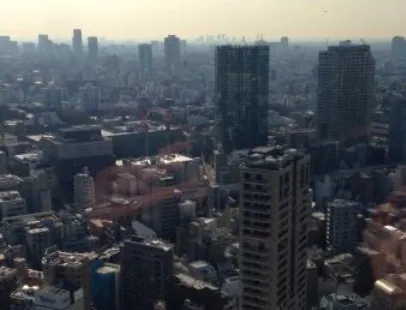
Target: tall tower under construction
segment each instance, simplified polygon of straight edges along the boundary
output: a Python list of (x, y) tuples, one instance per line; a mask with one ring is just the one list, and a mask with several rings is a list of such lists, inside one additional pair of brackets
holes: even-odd
[(306, 310), (306, 265), (307, 221), (310, 210), (309, 176), (310, 155), (292, 149), (288, 150), (278, 147), (264, 147), (252, 150), (241, 170), (241, 189), (240, 212), (242, 219), (240, 230), (240, 294), (239, 298), (240, 310), (276, 310), (280, 309), (295, 310)]

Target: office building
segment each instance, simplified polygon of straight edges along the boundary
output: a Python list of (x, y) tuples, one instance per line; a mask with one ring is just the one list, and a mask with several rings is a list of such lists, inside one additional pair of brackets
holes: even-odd
[(67, 97), (67, 88), (57, 86), (53, 84), (43, 89), (44, 95), (44, 105), (46, 108), (53, 109), (59, 109), (62, 107), (62, 103)]
[(40, 146), (44, 153), (44, 158), (49, 162), (53, 163), (55, 168), (55, 173), (60, 188), (64, 188), (64, 194), (69, 195), (68, 200), (73, 199), (73, 185), (74, 175), (82, 171), (84, 167), (88, 167), (91, 174), (93, 176), (105, 169), (108, 166), (114, 163), (112, 140), (103, 136), (100, 127), (96, 126), (76, 126), (68, 128), (63, 128), (53, 135), (43, 135), (39, 137), (41, 139)]
[(121, 295), (120, 309), (153, 310), (155, 305), (158, 300), (167, 302), (171, 299), (173, 275), (173, 246), (158, 239), (150, 239), (137, 236), (133, 236), (131, 239), (124, 241), (121, 250)]
[(7, 172), (7, 156), (6, 152), (2, 151), (0, 151), (0, 174), (6, 174)]
[(52, 43), (51, 42), (47, 34), (39, 34), (38, 37), (37, 50), (39, 54), (44, 55), (49, 55), (50, 53)]
[(100, 108), (101, 95), (101, 91), (100, 88), (89, 83), (84, 86), (80, 88), (79, 89), (79, 102), (82, 108), (85, 112), (95, 112), (99, 110)]
[(323, 51), (319, 53), (317, 110), (318, 116), (318, 134), (321, 139), (329, 140), (328, 139), (341, 141), (345, 143), (357, 142), (368, 137), (370, 130), (372, 109), (375, 101), (374, 90), (375, 61), (371, 53), (370, 46), (366, 45), (354, 45), (347, 41), (337, 46), (330, 46), (327, 51)]
[(12, 269), (7, 267), (1, 266), (0, 269), (0, 304), (6, 308), (4, 309), (9, 309), (10, 301), (10, 293), (17, 287), (18, 283), (18, 273), (16, 269)]
[(358, 225), (358, 215), (361, 210), (360, 204), (354, 201), (339, 199), (335, 199), (334, 201), (327, 203), (326, 224), (326, 244), (328, 252), (334, 255), (351, 252), (355, 249), (359, 242)]
[(74, 180), (74, 205), (77, 210), (84, 210), (89, 208), (93, 208), (95, 204), (95, 190), (93, 177), (89, 173), (89, 171), (86, 167), (83, 172), (75, 175)]
[(22, 53), (26, 56), (27, 56), (35, 54), (36, 50), (37, 50), (36, 47), (35, 43), (31, 42), (24, 42), (26, 43), (22, 43)]
[(219, 124), (220, 141), (225, 152), (229, 153), (233, 150), (253, 148), (259, 146), (266, 146), (268, 139), (268, 107), (269, 85), (269, 47), (264, 45), (250, 46), (234, 46), (229, 45), (216, 47), (216, 67), (215, 86)]
[(118, 265), (106, 263), (102, 267), (98, 268), (94, 276), (94, 286), (92, 286), (93, 297), (94, 303), (98, 310), (119, 310), (120, 282), (120, 266)]
[(262, 147), (251, 151), (241, 169), (241, 189), (240, 212), (241, 216), (240, 237), (240, 287), (239, 306), (241, 310), (249, 310), (306, 309), (307, 263), (306, 251), (307, 241), (307, 221), (311, 206), (311, 200), (309, 188), (310, 162), (310, 156), (293, 149), (286, 150), (281, 147)]
[(31, 261), (36, 268), (41, 268), (41, 260), (47, 248), (51, 247), (53, 244), (54, 238), (51, 234), (51, 230), (46, 227), (41, 227), (38, 225), (40, 227), (26, 227), (25, 230), (26, 249), (28, 253), (27, 253)]
[(25, 199), (21, 197), (19, 192), (17, 191), (3, 191), (1, 192), (0, 193), (0, 216), (1, 218), (13, 216), (22, 215), (26, 213), (27, 212), (26, 203)]
[(94, 62), (98, 60), (99, 55), (98, 38), (94, 36), (90, 36), (92, 37), (88, 37), (88, 57), (91, 62)]
[(406, 41), (404, 37), (402, 36), (394, 36), (391, 42), (391, 50), (392, 58), (397, 59), (406, 57)]
[(168, 35), (164, 40), (164, 55), (166, 68), (168, 73), (177, 74), (181, 69), (182, 64), (181, 61), (180, 40), (178, 36), (172, 35)]
[(145, 80), (146, 79), (150, 79), (152, 76), (152, 45), (150, 44), (142, 44), (138, 45), (138, 51), (139, 65), (140, 75), (141, 79)]
[(72, 45), (72, 50), (74, 55), (77, 59), (81, 59), (83, 56), (83, 47), (82, 34), (82, 30), (80, 29), (75, 29), (73, 30)]
[(55, 252), (47, 253), (42, 260), (44, 280), (51, 284), (68, 284), (71, 286), (83, 289), (83, 293), (84, 310), (91, 310), (91, 263), (96, 258), (96, 254), (84, 253), (76, 253), (56, 251)]
[(388, 156), (390, 161), (394, 163), (406, 163), (406, 100), (403, 95), (399, 94), (394, 94), (390, 97), (389, 102), (392, 108), (390, 115), (389, 124), (388, 147)]
[(31, 286), (26, 284), (21, 285), (10, 294), (11, 300), (10, 310), (82, 310), (87, 309), (84, 307), (83, 292), (81, 288), (70, 289), (72, 288), (65, 289), (55, 286), (44, 285), (38, 281), (40, 285), (35, 285)]

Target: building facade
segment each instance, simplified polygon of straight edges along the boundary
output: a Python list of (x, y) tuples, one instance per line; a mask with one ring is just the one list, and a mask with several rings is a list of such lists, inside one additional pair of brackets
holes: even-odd
[(133, 309), (142, 310), (153, 310), (155, 305), (158, 300), (167, 301), (171, 298), (173, 275), (173, 246), (158, 239), (151, 239), (134, 236), (131, 239), (124, 241), (121, 251), (121, 296), (120, 309), (127, 310)]
[(229, 153), (233, 150), (253, 148), (259, 146), (266, 146), (268, 139), (268, 107), (269, 85), (269, 47), (264, 45), (252, 46), (233, 46), (219, 46), (216, 50), (216, 73), (215, 80), (217, 112), (218, 118), (220, 139), (225, 152)]
[(142, 44), (138, 45), (138, 53), (139, 65), (140, 75), (141, 79), (150, 79), (152, 76), (152, 48), (151, 44)]
[(352, 252), (359, 242), (358, 225), (357, 217), (361, 209), (360, 204), (354, 201), (339, 199), (335, 199), (335, 200), (327, 204), (326, 223), (326, 241), (327, 249), (330, 253), (335, 255), (338, 254)]
[(278, 147), (272, 148), (256, 148), (251, 152), (245, 164), (241, 169), (241, 191), (240, 212), (242, 219), (240, 230), (240, 287), (239, 306), (241, 310), (275, 310), (279, 309), (296, 310), (306, 309), (307, 264), (306, 257), (307, 235), (307, 221), (310, 210), (311, 201), (309, 189), (310, 161), (310, 155), (293, 150), (284, 150)]
[(174, 74), (178, 73), (180, 71), (182, 63), (181, 62), (180, 40), (178, 36), (172, 35), (168, 35), (164, 40), (164, 54), (166, 69), (168, 73)]
[(318, 79), (317, 109), (318, 117), (318, 129), (319, 137), (326, 140), (330, 139), (345, 142), (355, 142), (368, 137), (370, 132), (372, 108), (375, 100), (374, 93), (374, 83), (375, 61), (371, 53), (370, 46), (366, 45), (353, 45), (349, 42), (345, 42), (338, 46), (330, 46), (327, 51), (320, 52), (319, 56)]

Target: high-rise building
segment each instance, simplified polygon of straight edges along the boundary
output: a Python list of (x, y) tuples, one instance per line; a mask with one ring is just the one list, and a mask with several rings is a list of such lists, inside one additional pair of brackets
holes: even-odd
[(94, 112), (99, 110), (100, 106), (101, 95), (101, 91), (100, 88), (89, 83), (79, 89), (79, 98), (80, 104), (85, 112)]
[(138, 55), (139, 61), (140, 75), (142, 79), (150, 79), (152, 75), (152, 45), (150, 44), (142, 44), (138, 45)]
[(99, 50), (98, 43), (98, 38), (94, 36), (90, 36), (92, 37), (88, 37), (88, 54), (89, 60), (93, 62), (96, 61), (97, 61), (98, 57)]
[(75, 208), (79, 210), (85, 210), (83, 209), (93, 208), (95, 204), (95, 190), (93, 177), (89, 173), (88, 169), (86, 167), (83, 172), (75, 175), (74, 180), (74, 200)]
[(286, 150), (281, 147), (263, 147), (252, 150), (241, 168), (241, 174), (240, 213), (241, 217), (240, 236), (240, 293), (239, 300), (240, 310), (266, 310), (289, 309), (301, 310), (306, 309), (307, 263), (306, 251), (307, 241), (307, 221), (311, 206), (311, 201), (309, 188), (310, 162), (310, 155), (291, 149)]
[(224, 150), (227, 154), (236, 149), (247, 149), (259, 146), (266, 146), (268, 139), (268, 107), (269, 85), (269, 47), (264, 45), (246, 46), (235, 46), (228, 45), (216, 47), (216, 71), (215, 82), (219, 123), (219, 129), (220, 139)]
[(8, 169), (7, 166), (8, 159), (7, 158), (7, 153), (3, 151), (0, 151), (0, 174), (6, 174)]
[(41, 55), (45, 55), (50, 53), (50, 48), (51, 42), (47, 34), (39, 34), (38, 37), (38, 43), (37, 50)]
[(182, 64), (181, 63), (181, 54), (180, 41), (179, 37), (178, 37), (174, 35), (168, 35), (164, 40), (164, 53), (166, 69), (171, 73), (178, 73), (181, 68)]
[(392, 57), (395, 58), (405, 58), (406, 56), (406, 41), (404, 37), (400, 36), (394, 36), (391, 43), (391, 49)]
[(62, 102), (66, 99), (67, 95), (67, 89), (62, 87), (59, 87), (55, 85), (51, 85), (48, 87), (43, 89), (44, 93), (44, 103), (45, 107), (52, 109), (57, 109), (61, 108), (62, 104)]
[(388, 149), (389, 160), (394, 163), (406, 163), (406, 99), (400, 94), (393, 94), (389, 99), (389, 103), (391, 104), (392, 108), (390, 115), (389, 126)]
[(151, 239), (134, 236), (129, 240), (125, 240), (121, 248), (121, 295), (120, 309), (153, 310), (157, 301), (169, 302), (172, 291), (173, 265), (173, 246), (158, 239)]
[(82, 34), (82, 30), (80, 29), (74, 29), (73, 31), (72, 44), (72, 48), (74, 56), (80, 59), (81, 58), (83, 57), (83, 47)]
[(327, 204), (326, 229), (326, 240), (327, 250), (333, 255), (344, 253), (352, 252), (359, 243), (358, 224), (358, 215), (361, 210), (360, 204), (354, 201), (339, 199), (335, 199), (335, 200)]
[(346, 41), (338, 46), (330, 46), (327, 51), (323, 51), (319, 53), (317, 110), (318, 116), (318, 131), (320, 139), (325, 139), (338, 140), (346, 143), (361, 140), (369, 135), (371, 120), (371, 115), (374, 102), (374, 83), (375, 61), (371, 53), (370, 46), (366, 45), (354, 45)]

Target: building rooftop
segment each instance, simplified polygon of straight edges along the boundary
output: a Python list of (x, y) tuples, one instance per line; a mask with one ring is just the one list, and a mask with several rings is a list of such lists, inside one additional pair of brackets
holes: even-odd
[(41, 288), (38, 286), (30, 286), (25, 284), (20, 286), (16, 289), (16, 290), (12, 292), (10, 297), (14, 299), (25, 301), (30, 302), (28, 301), (33, 301), (35, 298), (35, 292), (39, 290)]
[(64, 289), (59, 287), (46, 285), (38, 289), (38, 291), (40, 291), (44, 293), (48, 293), (54, 295), (66, 295), (70, 293), (68, 291)]
[(94, 253), (74, 253), (68, 252), (56, 251), (43, 257), (42, 263), (48, 265), (58, 265), (72, 268), (77, 267), (90, 261), (98, 256)]
[(43, 156), (42, 150), (37, 152), (34, 152), (22, 154), (15, 155), (15, 158), (23, 162), (26, 162), (31, 164), (38, 163), (42, 160)]
[(3, 279), (5, 279), (13, 276), (17, 274), (17, 270), (15, 269), (10, 268), (2, 266), (1, 268), (0, 266), (0, 282)]
[(0, 202), (13, 201), (11, 200), (21, 199), (20, 193), (17, 191), (1, 191), (0, 194)]
[(27, 229), (26, 232), (31, 235), (46, 233), (50, 232), (49, 231), (49, 229), (45, 227), (41, 227), (39, 228), (35, 228)]
[(1, 174), (0, 177), (0, 189), (6, 190), (7, 189), (11, 188), (15, 188), (19, 183), (23, 181), (22, 178), (12, 174)]
[(116, 273), (120, 271), (120, 265), (114, 264), (110, 264), (106, 263), (103, 267), (100, 267), (97, 271), (97, 273), (101, 274), (105, 274)]
[(19, 223), (22, 225), (33, 226), (41, 224), (41, 223), (46, 221), (51, 222), (60, 222), (61, 220), (57, 217), (53, 211), (49, 211), (45, 212), (35, 213), (29, 214), (10, 217), (7, 217), (3, 219), (3, 223), (7, 225), (13, 225)]
[(209, 263), (205, 261), (201, 261), (201, 260), (199, 261), (194, 261), (190, 263), (190, 266), (195, 269), (200, 269), (205, 268), (209, 266)]
[(344, 199), (334, 199), (333, 201), (328, 203), (328, 207), (340, 208), (344, 208), (348, 207), (353, 208), (359, 206), (359, 204), (358, 202)]
[(214, 291), (218, 290), (218, 287), (215, 286), (211, 284), (197, 279), (189, 275), (183, 273), (179, 273), (175, 275), (175, 278), (183, 285), (189, 287), (191, 287), (198, 290), (208, 289)]
[(157, 238), (151, 238), (139, 236), (132, 236), (131, 240), (129, 241), (145, 245), (149, 247), (159, 248), (165, 251), (170, 251), (173, 249), (173, 245), (162, 240)]
[(285, 168), (297, 159), (305, 156), (305, 153), (296, 149), (286, 149), (281, 146), (276, 146), (272, 147), (262, 147), (256, 148), (250, 151), (247, 156), (243, 162), (242, 166), (244, 167), (258, 169), (275, 170), (279, 170)]
[(165, 165), (169, 165), (175, 163), (184, 163), (193, 160), (191, 157), (189, 157), (179, 154), (168, 154), (168, 155), (149, 157), (139, 160), (135, 160), (131, 161), (131, 164), (138, 167), (143, 167), (145, 168), (150, 167), (161, 164)]

